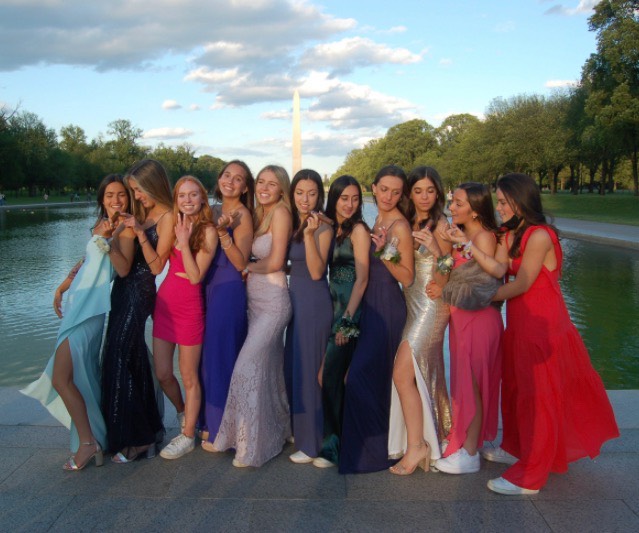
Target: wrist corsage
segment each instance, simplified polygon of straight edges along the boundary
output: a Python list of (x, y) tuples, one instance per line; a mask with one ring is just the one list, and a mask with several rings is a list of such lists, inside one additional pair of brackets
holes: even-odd
[(453, 249), (455, 249), (462, 257), (466, 259), (470, 259), (473, 257), (471, 249), (472, 245), (472, 241), (470, 240), (464, 243), (457, 243), (453, 245)]
[(341, 333), (345, 338), (349, 339), (358, 337), (360, 332), (359, 328), (357, 324), (347, 312), (341, 317), (338, 323), (337, 328), (337, 333)]
[(447, 254), (448, 255), (440, 256), (437, 260), (437, 269), (440, 273), (445, 274), (449, 274), (453, 267), (454, 261), (451, 255)]
[(381, 250), (374, 253), (375, 256), (383, 260), (389, 261), (394, 264), (398, 264), (401, 259), (401, 255), (397, 248), (399, 241), (397, 237), (393, 237), (390, 242), (386, 243), (385, 247)]
[(94, 239), (95, 244), (100, 252), (104, 254), (108, 254), (109, 253), (111, 249), (111, 244), (110, 246), (109, 240), (101, 236), (96, 236)]

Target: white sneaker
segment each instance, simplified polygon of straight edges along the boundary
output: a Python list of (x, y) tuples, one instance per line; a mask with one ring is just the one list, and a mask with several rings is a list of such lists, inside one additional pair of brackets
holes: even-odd
[(479, 453), (475, 453), (472, 457), (463, 447), (446, 458), (438, 459), (435, 463), (435, 467), (440, 471), (451, 474), (462, 474), (479, 472), (480, 467), (480, 458)]
[(479, 450), (482, 457), (487, 460), (493, 462), (506, 464), (511, 465), (517, 462), (519, 460), (517, 458), (505, 451), (500, 447), (493, 448), (492, 446), (485, 446)]
[(170, 443), (160, 451), (160, 456), (166, 459), (177, 459), (194, 450), (196, 440), (181, 433), (179, 435), (172, 439)]
[(530, 495), (537, 494), (540, 490), (532, 489), (528, 489), (515, 485), (502, 477), (492, 479), (487, 482), (487, 487), (494, 492), (505, 495)]
[(312, 462), (315, 459), (307, 455), (303, 452), (302, 451), (298, 451), (289, 456), (289, 459), (293, 462), (297, 464), (304, 464)]
[(328, 468), (338, 466), (324, 457), (318, 457), (312, 460), (313, 465), (319, 468)]

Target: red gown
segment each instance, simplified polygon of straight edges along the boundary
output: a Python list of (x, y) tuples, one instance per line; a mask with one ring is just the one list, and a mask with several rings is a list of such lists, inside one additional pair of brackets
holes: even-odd
[(604, 441), (618, 437), (619, 433), (612, 408), (600, 377), (592, 366), (587, 350), (577, 330), (570, 319), (559, 285), (562, 261), (562, 252), (556, 233), (546, 226), (534, 226), (527, 229), (521, 241), (521, 256), (513, 260), (509, 275), (516, 275), (520, 267), (524, 250), (531, 233), (540, 229), (547, 231), (552, 240), (557, 260), (557, 268), (551, 272), (544, 266), (528, 291), (507, 301), (507, 325), (503, 339), (502, 403), (503, 435), (502, 449), (520, 459), (503, 474), (504, 478), (518, 486), (529, 489), (540, 489), (545, 484), (550, 472), (560, 473), (567, 471), (568, 463), (587, 456), (596, 458)]

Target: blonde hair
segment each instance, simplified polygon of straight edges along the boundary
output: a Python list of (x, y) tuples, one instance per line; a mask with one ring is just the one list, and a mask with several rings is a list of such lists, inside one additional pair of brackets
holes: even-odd
[(180, 187), (185, 183), (190, 182), (194, 183), (199, 189), (203, 199), (202, 208), (197, 215), (189, 242), (189, 247), (194, 254), (201, 249), (206, 249), (205, 240), (205, 227), (214, 225), (213, 220), (213, 215), (212, 210), (208, 202), (208, 195), (207, 191), (201, 182), (196, 177), (189, 175), (185, 175), (178, 180), (175, 185), (173, 191), (173, 208), (174, 220), (179, 220), (178, 217), (180, 213), (177, 203), (178, 196)]
[(269, 171), (275, 175), (278, 181), (281, 191), (281, 196), (279, 201), (269, 211), (265, 216), (264, 212), (264, 208), (257, 200), (254, 216), (254, 238), (267, 233), (270, 227), (273, 215), (277, 207), (281, 205), (285, 207), (291, 214), (292, 212), (289, 196), (290, 190), (290, 180), (287, 172), (283, 167), (275, 165), (266, 165), (256, 176), (256, 185), (262, 173)]
[[(134, 179), (141, 191), (152, 199), (158, 204), (164, 205), (169, 209), (173, 203), (171, 186), (167, 173), (162, 164), (155, 160), (151, 159), (146, 159), (134, 164), (128, 171), (125, 178), (128, 187), (130, 188), (129, 180)], [(132, 211), (138, 222), (143, 223), (146, 219), (148, 213), (146, 208), (135, 198), (133, 193), (131, 193), (132, 200)]]

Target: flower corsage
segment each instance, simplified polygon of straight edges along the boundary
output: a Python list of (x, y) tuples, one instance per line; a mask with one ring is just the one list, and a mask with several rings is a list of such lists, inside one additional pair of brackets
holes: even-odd
[(450, 254), (446, 254), (448, 255), (440, 256), (437, 260), (437, 269), (440, 273), (444, 274), (449, 274), (452, 270), (454, 264), (454, 260)]
[(472, 259), (473, 255), (471, 250), (472, 246), (472, 242), (470, 240), (464, 243), (457, 243), (453, 245), (453, 249), (454, 249), (465, 259)]
[(385, 247), (381, 250), (374, 252), (374, 255), (380, 259), (389, 261), (394, 264), (398, 264), (401, 259), (401, 255), (397, 248), (399, 241), (397, 237), (393, 237), (390, 242), (386, 243)]
[(108, 240), (104, 237), (100, 236), (96, 236), (94, 239), (95, 244), (98, 249), (101, 253), (106, 255), (110, 252), (111, 248), (111, 246)]
[(358, 337), (360, 332), (358, 325), (346, 311), (339, 321), (337, 325), (337, 333), (341, 333), (345, 338), (349, 339)]

